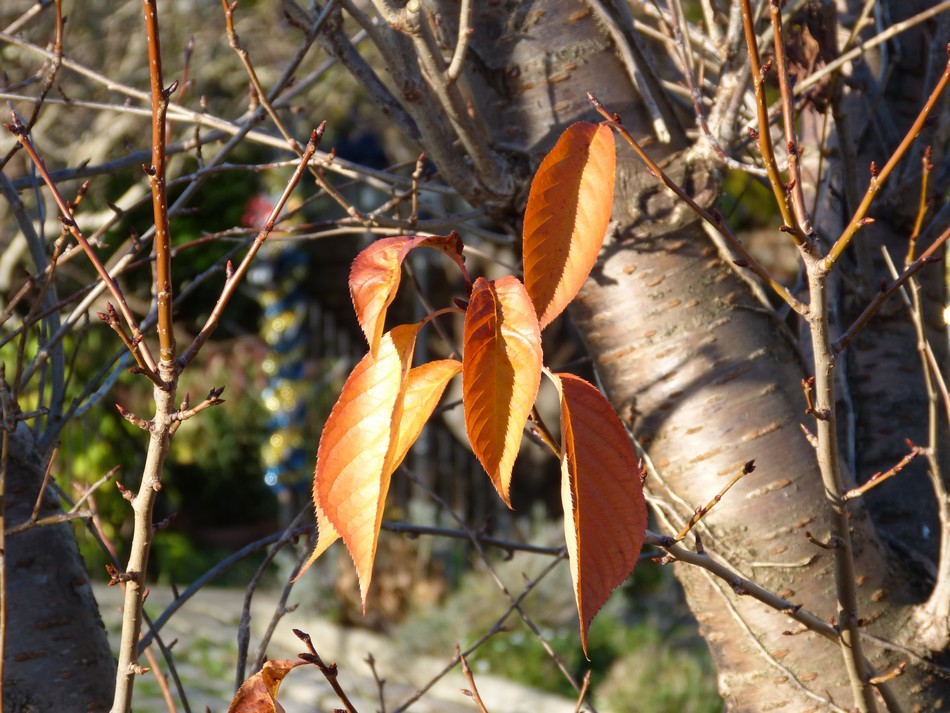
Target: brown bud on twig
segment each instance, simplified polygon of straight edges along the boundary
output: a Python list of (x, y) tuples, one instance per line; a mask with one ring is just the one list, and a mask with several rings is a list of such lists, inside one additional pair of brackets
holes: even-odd
[(128, 573), (120, 572), (110, 564), (107, 564), (105, 568), (110, 577), (110, 581), (108, 586), (115, 586), (121, 583), (133, 581), (138, 581), (139, 576), (136, 572)]
[(116, 487), (123, 499), (124, 499), (130, 502), (134, 501), (135, 495), (130, 490), (126, 488), (119, 481), (115, 481)]

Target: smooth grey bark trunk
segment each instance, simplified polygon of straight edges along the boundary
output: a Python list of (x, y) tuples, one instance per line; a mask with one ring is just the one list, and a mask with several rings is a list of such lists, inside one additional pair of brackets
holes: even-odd
[[(52, 711), (108, 711), (111, 706), (115, 671), (115, 664), (84, 565), (69, 523), (62, 523), (6, 536), (6, 597), (7, 622), (3, 688), (5, 713), (48, 713)], [(44, 475), (30, 431), (22, 426), (10, 439), (12, 446), (7, 454), (5, 524), (7, 528), (29, 521)], [(47, 487), (38, 514), (42, 518), (62, 511), (56, 498)]]

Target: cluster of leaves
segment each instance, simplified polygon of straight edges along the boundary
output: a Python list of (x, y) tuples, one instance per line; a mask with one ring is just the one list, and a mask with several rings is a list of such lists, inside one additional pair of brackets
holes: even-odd
[[(343, 539), (357, 570), (364, 610), (391, 476), (412, 446), (452, 378), (461, 372), (465, 426), (473, 449), (503, 501), (508, 505), (512, 470), (528, 419), (561, 460), (565, 535), (585, 651), (590, 623), (613, 589), (629, 576), (638, 558), (647, 525), (640, 466), (622, 422), (596, 387), (572, 374), (552, 372), (543, 366), (541, 333), (574, 299), (592, 268), (603, 243), (611, 214), (616, 160), (613, 133), (607, 125), (580, 123), (568, 127), (540, 166), (532, 182), (524, 222), (524, 282), (513, 276), (472, 281), (465, 267), (460, 236), (402, 236), (379, 240), (364, 250), (352, 264), (349, 286), (356, 313), (370, 350), (350, 374), (324, 428), (318, 450), (313, 489), (319, 537), (307, 567), (337, 539)], [(469, 293), (467, 302), (429, 314), (424, 320), (384, 331), (386, 312), (399, 287), (402, 262), (411, 250), (422, 247), (440, 250), (458, 265)], [(430, 319), (448, 312), (464, 312), (463, 358), (433, 361), (413, 367), (413, 349), (420, 330)], [(560, 394), (560, 445), (555, 441), (534, 408), (543, 372)]]

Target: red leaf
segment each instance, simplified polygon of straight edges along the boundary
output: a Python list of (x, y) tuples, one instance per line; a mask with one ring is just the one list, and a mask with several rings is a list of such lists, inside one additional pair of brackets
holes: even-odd
[(462, 254), (462, 244), (459, 235), (453, 231), (449, 236), (400, 236), (378, 240), (363, 250), (354, 261), (351, 267), (349, 282), (350, 292), (357, 318), (370, 346), (371, 352), (375, 357), (383, 331), (387, 309), (395, 297), (400, 281), (402, 263), (409, 251), (417, 247), (429, 247), (447, 253), (459, 266), (468, 281)]
[(627, 432), (610, 404), (597, 388), (580, 378), (569, 374), (552, 375), (561, 396), (562, 501), (564, 509), (564, 527), (579, 616), (582, 645), (587, 652), (587, 636), (591, 622), (610, 595), (633, 571), (643, 544), (647, 523), (647, 515), (638, 461)]
[(509, 276), (490, 282), (480, 277), (474, 284), (464, 324), (463, 401), (467, 432), (474, 451), (504, 502), (510, 507), (509, 492), (512, 468), (522, 439), (522, 432), (538, 392), (542, 361), (540, 330), (534, 308), (523, 285), (516, 278)]
[(568, 127), (542, 162), (532, 182), (525, 215), (523, 246), (525, 285), (536, 307), (542, 329), (557, 317), (576, 296), (593, 266), (601, 247), (607, 230), (612, 208), (616, 162), (613, 133), (608, 126), (579, 122)]
[(227, 713), (283, 713), (284, 709), (277, 701), (278, 690), (281, 682), (290, 670), (307, 662), (301, 660), (274, 660), (265, 662), (261, 671), (248, 678), (240, 687), (231, 702)]

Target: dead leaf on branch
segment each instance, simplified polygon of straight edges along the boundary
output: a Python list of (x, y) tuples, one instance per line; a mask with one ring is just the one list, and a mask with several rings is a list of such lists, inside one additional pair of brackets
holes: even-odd
[(607, 126), (581, 122), (568, 127), (542, 162), (532, 182), (525, 215), (523, 246), (525, 286), (536, 307), (542, 329), (557, 317), (576, 296), (591, 270), (603, 243), (610, 219), (613, 200), (616, 162), (613, 131)]
[(638, 461), (627, 432), (610, 404), (597, 388), (579, 377), (568, 374), (552, 374), (548, 372), (558, 389), (561, 398), (562, 496), (565, 535), (579, 616), (582, 645), (586, 654), (588, 630), (593, 619), (615, 589), (629, 576), (637, 562), (644, 540), (647, 523), (647, 514)]
[(418, 247), (430, 247), (446, 254), (460, 267), (467, 283), (469, 279), (464, 263), (461, 238), (454, 230), (449, 236), (401, 236), (377, 240), (362, 251), (352, 263), (349, 279), (349, 289), (357, 318), (370, 346), (370, 351), (375, 357), (383, 332), (387, 309), (394, 299), (400, 283), (402, 263), (410, 251)]
[(540, 383), (542, 356), (539, 326), (534, 307), (525, 288), (516, 277), (507, 276), (490, 282), (480, 277), (474, 284), (464, 323), (463, 386), (463, 406), (467, 433), (473, 449), (503, 501), (510, 507), (509, 493), (512, 468), (522, 440), (522, 432), (535, 401)]
[(265, 662), (262, 670), (250, 677), (242, 684), (232, 700), (227, 713), (283, 713), (284, 709), (277, 700), (278, 690), (282, 681), (289, 671), (308, 662), (298, 659), (296, 660), (274, 660)]

